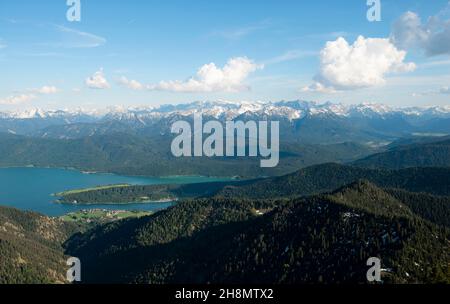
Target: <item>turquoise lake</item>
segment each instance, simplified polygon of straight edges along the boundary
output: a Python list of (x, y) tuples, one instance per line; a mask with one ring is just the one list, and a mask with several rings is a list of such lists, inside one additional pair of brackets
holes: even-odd
[(107, 185), (125, 183), (135, 185), (166, 184), (181, 184), (220, 181), (225, 179), (204, 177), (167, 177), (161, 178), (124, 176), (112, 174), (86, 174), (74, 170), (38, 168), (4, 168), (0, 170), (0, 205), (14, 207), (23, 210), (35, 211), (50, 216), (59, 216), (82, 209), (94, 209), (98, 208), (116, 210), (143, 210), (152, 211), (167, 208), (174, 203), (159, 203), (139, 204), (117, 205), (66, 205), (54, 203), (55, 199), (52, 194), (68, 190)]

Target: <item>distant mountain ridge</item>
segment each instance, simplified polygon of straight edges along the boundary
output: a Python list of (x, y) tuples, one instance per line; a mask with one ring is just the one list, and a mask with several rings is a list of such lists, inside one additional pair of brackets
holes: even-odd
[(81, 108), (76, 110), (45, 110), (37, 108), (21, 111), (0, 112), (0, 119), (75, 118), (89, 117), (97, 119), (107, 119), (116, 118), (120, 119), (133, 118), (146, 118), (151, 117), (158, 118), (176, 114), (183, 116), (188, 116), (195, 112), (202, 112), (207, 116), (212, 116), (218, 118), (225, 117), (229, 119), (234, 119), (244, 114), (251, 114), (286, 117), (290, 119), (297, 119), (309, 115), (332, 114), (339, 116), (364, 116), (368, 117), (372, 116), (381, 115), (402, 114), (406, 116), (450, 117), (450, 106), (408, 107), (393, 107), (381, 104), (369, 103), (364, 103), (352, 105), (347, 105), (339, 103), (320, 103), (297, 100), (295, 101), (265, 102), (250, 102), (244, 101), (240, 102), (220, 101), (193, 102), (183, 104), (140, 107), (123, 107), (117, 106), (99, 110), (85, 110)]
[(160, 176), (181, 175), (195, 175), (233, 177), (253, 177), (285, 174), (298, 168), (327, 161), (332, 162), (344, 162), (358, 159), (371, 153), (371, 149), (362, 145), (350, 143), (326, 145), (281, 145), (280, 158), (280, 164), (276, 167), (269, 170), (260, 167), (259, 158), (250, 157), (240, 158), (210, 158), (206, 157), (176, 158), (170, 152), (170, 137), (162, 136), (148, 137), (124, 132), (110, 133), (101, 134), (73, 139), (40, 138), (0, 133), (0, 167), (23, 166), (73, 168), (84, 171), (92, 171), (132, 175)]
[(323, 104), (298, 100), (296, 101), (264, 102), (235, 102), (219, 101), (197, 102), (175, 105), (164, 105), (157, 107), (138, 107), (132, 108), (116, 107), (100, 110), (65, 110), (47, 111), (36, 109), (18, 112), (0, 113), (0, 132), (54, 138), (73, 138), (96, 135), (100, 133), (124, 131), (155, 135), (168, 133), (173, 122), (180, 119), (191, 120), (193, 113), (203, 113), (205, 119), (232, 120), (280, 120), (282, 136), (290, 140), (298, 140), (309, 143), (340, 143), (348, 141), (359, 141), (363, 142), (378, 141), (413, 134), (450, 134), (450, 106), (395, 108), (384, 105), (367, 103), (356, 105), (347, 105), (328, 102)]
[[(136, 175), (190, 175), (231, 176), (254, 177), (282, 175), (303, 167), (326, 162), (348, 163), (380, 152), (391, 153), (388, 160), (375, 162), (376, 156), (360, 162), (361, 166), (376, 167), (398, 168), (424, 166), (445, 166), (450, 156), (448, 146), (420, 147), (425, 153), (420, 161), (420, 153), (412, 153), (403, 158), (407, 148), (394, 152), (393, 147), (399, 139), (412, 143), (427, 139), (446, 139), (441, 135), (450, 134), (450, 107), (414, 108), (396, 109), (381, 105), (369, 104), (350, 106), (328, 103), (323, 104), (301, 101), (283, 101), (274, 103), (262, 103), (200, 102), (177, 105), (166, 105), (155, 108), (116, 108), (101, 112), (89, 111), (49, 111), (35, 110), (24, 113), (0, 114), (0, 166), (44, 166), (73, 167), (78, 169)], [(272, 170), (261, 170), (258, 158), (174, 158), (170, 151), (171, 141), (177, 135), (170, 133), (173, 122), (180, 120), (192, 121), (195, 112), (204, 112), (204, 120), (217, 119), (223, 122), (228, 119), (243, 120), (276, 120), (280, 122), (280, 164)]]
[(358, 166), (374, 168), (383, 168), (396, 169), (412, 167), (450, 167), (450, 137), (446, 137), (439, 140), (429, 140), (425, 143), (412, 143), (404, 145), (400, 144), (392, 147), (383, 153), (378, 153), (356, 161), (352, 163)]

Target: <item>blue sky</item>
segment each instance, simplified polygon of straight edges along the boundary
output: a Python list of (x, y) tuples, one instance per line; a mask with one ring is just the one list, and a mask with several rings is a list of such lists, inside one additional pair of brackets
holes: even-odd
[[(367, 9), (366, 0), (264, 1), (251, 0), (245, 1), (193, 0), (189, 1), (95, 0), (81, 0), (81, 22), (69, 22), (66, 17), (68, 7), (65, 0), (1, 0), (0, 8), (0, 110), (24, 109), (37, 107), (57, 109), (72, 108), (102, 108), (114, 105), (133, 106), (221, 99), (274, 101), (300, 99), (349, 103), (372, 102), (401, 106), (449, 105), (450, 96), (450, 29), (448, 0), (418, 1), (381, 0), (381, 22), (369, 22), (366, 17)], [(412, 29), (407, 25), (414, 21), (414, 17), (420, 17), (422, 24)], [(343, 38), (352, 55), (341, 53)], [(399, 23), (400, 18), (408, 11), (415, 13)], [(433, 33), (424, 39), (421, 31)], [(432, 15), (438, 22), (427, 22)], [(360, 35), (364, 36), (356, 46), (355, 42)], [(320, 55), (321, 50), (327, 50), (327, 56)], [(367, 38), (380, 38), (374, 42)], [(394, 44), (393, 33), (397, 35)]]

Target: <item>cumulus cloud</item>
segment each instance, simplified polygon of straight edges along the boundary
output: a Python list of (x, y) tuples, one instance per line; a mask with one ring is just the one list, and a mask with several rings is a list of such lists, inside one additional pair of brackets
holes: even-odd
[(16, 105), (26, 103), (36, 98), (36, 96), (32, 94), (19, 94), (17, 95), (12, 95), (3, 99), (0, 99), (0, 104), (3, 105)]
[(125, 77), (121, 77), (118, 82), (121, 85), (133, 90), (141, 90), (145, 89), (145, 86), (139, 82), (135, 80), (130, 80)]
[(30, 90), (36, 93), (41, 94), (47, 95), (50, 94), (54, 94), (58, 92), (58, 89), (54, 86), (44, 86), (38, 89), (36, 89)]
[(326, 93), (344, 90), (348, 90), (371, 87), (381, 85), (385, 83), (385, 76), (390, 73), (413, 71), (417, 66), (413, 63), (405, 63), (406, 52), (399, 50), (393, 45), (389, 39), (377, 38), (366, 38), (359, 36), (355, 42), (351, 45), (343, 38), (341, 37), (334, 41), (329, 41), (320, 53), (320, 70), (314, 79), (315, 83), (308, 87), (302, 89), (303, 92), (312, 91)]
[(392, 30), (391, 37), (391, 41), (397, 46), (403, 49), (406, 49), (412, 47), (416, 47), (423, 43), (428, 38), (428, 34), (425, 28), (423, 28), (421, 19), (418, 15), (412, 12), (408, 11), (401, 16), (394, 24)]
[(24, 93), (19, 93), (12, 95), (9, 96), (0, 100), (0, 104), (3, 105), (14, 105), (23, 104), (31, 101), (35, 99), (40, 95), (45, 95), (54, 94), (58, 92), (59, 90), (54, 86), (43, 86), (43, 87), (35, 89), (29, 89)]
[(106, 79), (102, 68), (100, 70), (96, 72), (91, 76), (87, 78), (85, 82), (86, 86), (92, 89), (106, 89), (110, 88), (110, 85)]
[(318, 93), (333, 94), (338, 92), (332, 87), (328, 87), (319, 82), (315, 82), (309, 86), (305, 87), (304, 87), (299, 91), (304, 92), (316, 92)]
[(419, 15), (413, 12), (409, 11), (403, 14), (394, 24), (392, 29), (391, 38), (392, 42), (398, 47), (403, 49), (418, 48), (425, 51), (426, 55), (431, 56), (447, 54), (450, 54), (450, 1), (446, 9), (445, 9), (435, 16), (430, 17), (424, 24)]
[(231, 58), (223, 68), (219, 68), (213, 63), (207, 64), (201, 67), (197, 72), (195, 76), (185, 81), (176, 80), (172, 81), (162, 81), (158, 84), (145, 86), (147, 89), (152, 90), (179, 92), (235, 92), (249, 90), (249, 87), (244, 84), (249, 75), (259, 69), (264, 67), (255, 63), (251, 60), (245, 57), (238, 57), (236, 58)]

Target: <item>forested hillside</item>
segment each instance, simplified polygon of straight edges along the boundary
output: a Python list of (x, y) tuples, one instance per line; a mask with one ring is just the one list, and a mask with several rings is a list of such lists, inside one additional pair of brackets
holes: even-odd
[(365, 179), (381, 187), (399, 188), (414, 192), (427, 192), (439, 195), (450, 195), (450, 168), (412, 168), (397, 170), (370, 169), (336, 164), (323, 164), (302, 169), (294, 173), (285, 176), (269, 178), (252, 182), (239, 186), (228, 186), (216, 193), (217, 196), (232, 197), (263, 198), (288, 197), (311, 195), (333, 190), (361, 179)]
[(215, 158), (201, 157), (192, 157), (174, 158), (170, 150), (172, 136), (143, 136), (132, 133), (110, 133), (73, 139), (37, 138), (0, 133), (0, 167), (17, 166), (27, 166), (69, 168), (74, 168), (85, 171), (94, 171), (115, 173), (129, 175), (161, 176), (180, 175), (197, 175), (231, 177), (235, 176), (250, 177), (281, 175), (293, 172), (298, 168), (320, 163), (325, 161), (334, 162), (348, 162), (372, 154), (373, 148), (355, 143), (345, 143), (326, 145), (305, 145), (291, 142), (281, 143), (280, 152), (280, 164), (275, 168), (260, 168), (260, 158), (248, 157), (219, 157)]
[(448, 182), (450, 178), (450, 168), (411, 168), (400, 170), (372, 169), (330, 163), (326, 164), (308, 167), (291, 174), (279, 177), (252, 180), (176, 185), (159, 185), (116, 187), (110, 187), (106, 189), (69, 193), (61, 198), (61, 202), (70, 203), (76, 201), (77, 203), (112, 202), (124, 203), (140, 201), (144, 198), (151, 200), (208, 197), (212, 196), (236, 198), (284, 198), (310, 195), (331, 191), (360, 179), (366, 179), (381, 187), (404, 189), (413, 192), (427, 192), (439, 195), (450, 195), (450, 186)]
[[(5, 208), (0, 209), (0, 247), (2, 259), (0, 273), (3, 283), (15, 283), (64, 282), (66, 255), (79, 257), (82, 261), (83, 283), (313, 283), (365, 283), (366, 263), (368, 257), (376, 256), (382, 259), (384, 283), (426, 283), (449, 282), (450, 277), (449, 268), (449, 231), (450, 197), (421, 193), (414, 193), (392, 188), (384, 190), (367, 181), (357, 181), (332, 192), (295, 198), (251, 199), (245, 198), (215, 197), (183, 201), (173, 207), (150, 216), (98, 225), (83, 233), (83, 227), (31, 213)], [(302, 183), (304, 172), (289, 176), (290, 186), (295, 188)], [(426, 179), (416, 177), (404, 183), (417, 190), (417, 184)], [(438, 186), (444, 189), (449, 184), (447, 178)], [(437, 192), (434, 188), (424, 185), (421, 189)], [(336, 173), (338, 168), (334, 165), (327, 169)], [(400, 176), (410, 176), (403, 173), (395, 173)]]
[(433, 223), (423, 218), (427, 212), (413, 211), (404, 203), (388, 193), (367, 182), (358, 182), (331, 194), (291, 200), (260, 200), (206, 199), (184, 202), (174, 207), (150, 217), (119, 222), (100, 227), (84, 235), (76, 235), (66, 244), (68, 253), (82, 257), (86, 282), (190, 283), (287, 283), (320, 282), (324, 283), (365, 282), (367, 257), (376, 256), (382, 258), (383, 268), (390, 269), (382, 274), (385, 282), (409, 283), (426, 282), (449, 282), (449, 231), (439, 224), (440, 219)]
[(52, 219), (35, 213), (20, 211), (12, 208), (0, 207), (0, 284), (11, 283), (25, 284), (48, 283), (64, 283), (67, 267), (65, 263), (67, 258), (64, 254), (62, 244), (68, 237), (81, 229), (78, 225), (70, 223), (66, 223), (56, 219)]
[(433, 141), (429, 143), (422, 143), (402, 145), (402, 144), (393, 147), (386, 152), (372, 155), (357, 161), (353, 164), (360, 166), (374, 168), (385, 168), (396, 169), (412, 167), (450, 167), (450, 140), (448, 138), (442, 141)]

